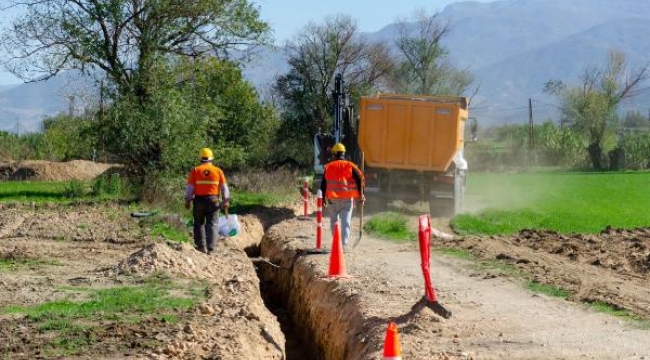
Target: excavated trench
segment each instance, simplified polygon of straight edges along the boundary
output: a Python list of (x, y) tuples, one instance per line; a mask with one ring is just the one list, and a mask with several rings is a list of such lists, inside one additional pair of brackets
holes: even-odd
[(272, 226), (266, 230), (259, 247), (248, 251), (250, 257), (258, 257), (255, 262), (260, 284), (262, 296), (268, 309), (278, 317), (286, 339), (286, 355), (288, 360), (309, 358), (322, 360), (359, 359), (368, 358), (370, 353), (377, 350), (369, 346), (368, 333), (379, 333), (365, 320), (361, 310), (359, 293), (351, 288), (345, 279), (333, 279), (327, 277), (327, 265), (329, 261), (329, 254), (315, 254), (309, 247), (313, 241), (313, 235), (309, 234), (313, 227), (312, 223), (293, 218)]

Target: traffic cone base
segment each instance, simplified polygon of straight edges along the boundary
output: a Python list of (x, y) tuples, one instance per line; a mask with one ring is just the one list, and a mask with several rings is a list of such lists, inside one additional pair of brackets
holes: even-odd
[(339, 227), (337, 222), (334, 227), (334, 231), (332, 245), (330, 255), (330, 259), (328, 277), (347, 277), (342, 247), (340, 239)]
[(383, 356), (383, 360), (401, 360), (401, 347), (399, 341), (399, 336), (397, 326), (394, 322), (390, 322), (387, 328), (384, 344)]

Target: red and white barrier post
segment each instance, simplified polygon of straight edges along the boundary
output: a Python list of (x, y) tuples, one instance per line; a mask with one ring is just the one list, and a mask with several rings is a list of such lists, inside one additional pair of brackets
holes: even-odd
[(303, 209), (304, 207), (304, 212), (303, 214), (304, 218), (307, 218), (308, 214), (309, 191), (308, 177), (305, 177), (303, 185), (303, 198), (304, 204)]
[(430, 275), (430, 250), (431, 228), (430, 219), (428, 215), (421, 215), (419, 218), (419, 242), (421, 257), (421, 267), (424, 278), (425, 286), (425, 296), (423, 300), (425, 301), (427, 306), (442, 317), (447, 318), (451, 317), (451, 312), (446, 309), (438, 302)]
[(436, 302), (437, 300), (430, 277), (430, 238), (431, 234), (430, 219), (426, 214), (419, 217), (419, 230), (418, 234), (421, 257), (421, 267), (425, 283), (425, 291), (426, 297), (429, 302)]
[(317, 203), (316, 216), (317, 220), (316, 239), (316, 249), (319, 250), (321, 249), (323, 224), (322, 222), (323, 200), (322, 191), (318, 189), (317, 194), (317, 200), (316, 205)]

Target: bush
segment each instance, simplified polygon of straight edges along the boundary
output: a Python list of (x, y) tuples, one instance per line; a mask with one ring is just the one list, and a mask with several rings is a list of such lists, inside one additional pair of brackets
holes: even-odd
[(63, 193), (65, 197), (72, 198), (76, 198), (84, 196), (86, 192), (85, 190), (86, 186), (82, 181), (77, 180), (73, 180), (71, 181), (70, 181), (65, 185)]
[(92, 186), (92, 195), (97, 196), (102, 196), (106, 195), (113, 196), (118, 196), (123, 195), (123, 187), (121, 179), (117, 173), (111, 174), (103, 174), (99, 176), (93, 181)]

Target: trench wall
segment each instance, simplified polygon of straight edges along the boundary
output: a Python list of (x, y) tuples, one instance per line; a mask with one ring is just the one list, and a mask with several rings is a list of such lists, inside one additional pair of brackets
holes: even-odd
[(272, 227), (267, 231), (260, 245), (262, 256), (283, 267), (279, 269), (267, 265), (260, 268), (259, 274), (262, 280), (272, 282), (286, 300), (286, 306), (294, 324), (297, 334), (301, 335), (303, 343), (309, 347), (314, 359), (331, 360), (352, 359), (375, 359), (369, 354), (378, 351), (369, 344), (367, 335), (370, 331), (361, 310), (360, 295), (352, 286), (351, 280), (328, 278), (327, 274), (330, 254), (323, 255), (305, 254), (304, 250), (310, 241), (308, 236), (291, 236), (292, 230), (306, 227), (304, 223), (294, 219)]

